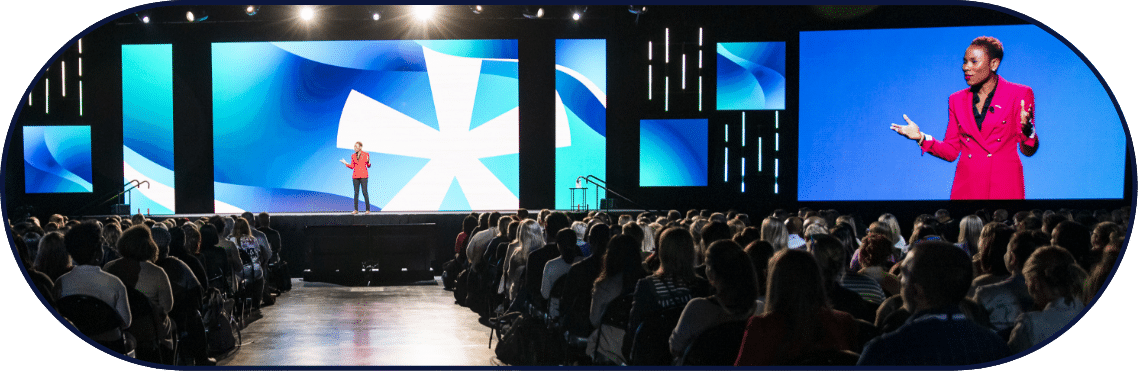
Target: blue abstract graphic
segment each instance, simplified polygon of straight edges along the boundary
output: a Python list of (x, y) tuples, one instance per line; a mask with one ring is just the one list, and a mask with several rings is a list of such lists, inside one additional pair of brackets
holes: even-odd
[[(605, 39), (557, 39), (556, 44), (556, 154), (555, 183), (556, 209), (568, 209), (572, 207), (570, 200), (570, 188), (574, 187), (578, 176), (593, 175), (602, 179), (606, 179), (606, 161), (607, 45)], [(596, 187), (589, 187), (590, 196), (586, 198), (590, 208), (597, 208), (593, 203)]]
[(357, 140), (371, 156), (369, 189), (372, 210), (409, 211), (515, 209), (518, 204), (518, 61), (516, 40), (446, 40), (348, 41), (213, 43), (212, 50), (214, 114), (214, 151), (215, 211), (350, 211), (353, 194), (351, 182), (352, 171), (338, 161), (350, 157)]
[(716, 105), (718, 110), (785, 110), (786, 78), (786, 42), (731, 42), (733, 43), (717, 43), (717, 74)]
[(708, 119), (672, 119), (670, 120), (640, 120), (640, 187), (708, 186)]
[(25, 181), (25, 193), (75, 193), (92, 192), (91, 132), (89, 126), (24, 126), (23, 130)]
[(175, 200), (173, 124), (173, 73), (171, 44), (156, 44), (152, 45), (122, 45), (123, 154), (124, 184), (133, 180), (148, 181), (147, 185), (132, 190), (129, 199), (132, 212), (156, 214), (173, 214), (175, 210)]
[(1033, 25), (801, 32), (798, 197), (801, 201), (860, 200), (948, 200), (957, 164), (921, 152), (916, 143), (889, 130), (890, 123), (905, 124), (902, 114), (907, 115), (926, 133), (943, 140), (948, 122), (948, 96), (967, 87), (962, 73), (962, 58), (971, 40), (982, 35), (997, 37), (1005, 47), (1005, 57), (997, 71), (1008, 81), (1033, 88), (1040, 148), (1031, 158), (1020, 155), (1024, 173), (1026, 199), (1110, 199), (1123, 197), (1126, 139), (1119, 115), (1104, 86), (1076, 53), (1061, 41)]

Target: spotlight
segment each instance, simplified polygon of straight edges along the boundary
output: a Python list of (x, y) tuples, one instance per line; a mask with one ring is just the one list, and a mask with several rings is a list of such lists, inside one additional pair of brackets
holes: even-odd
[(574, 21), (579, 21), (581, 17), (580, 13), (576, 12), (574, 13), (573, 13), (572, 17)]
[(416, 17), (421, 21), (427, 21), (431, 19), (434, 15), (435, 11), (435, 5), (416, 5), (413, 10)]
[(148, 14), (144, 13), (137, 13), (135, 14), (137, 18), (141, 23), (146, 24), (150, 23), (150, 18)]
[(540, 8), (537, 8), (536, 12), (530, 12), (529, 8), (527, 7), (523, 12), (523, 17), (527, 18), (528, 19), (533, 19), (542, 18), (544, 15), (544, 9), (539, 7)]
[(374, 12), (373, 11), (372, 16), (373, 21), (377, 21), (381, 19), (382, 15), (378, 12)]
[(186, 12), (186, 20), (191, 23), (204, 21), (208, 19), (208, 15), (205, 11), (201, 10), (193, 11), (195, 10), (191, 10)]
[(481, 14), (483, 10), (483, 9), (482, 5), (473, 5), (475, 6), (471, 6), (471, 11), (475, 14)]
[(300, 8), (299, 13), (300, 18), (305, 21), (311, 21), (315, 16), (315, 9), (310, 6), (305, 6)]
[(250, 5), (249, 5), (245, 8), (245, 12), (248, 16), (252, 16), (258, 13), (259, 11), (260, 6)]
[(647, 10), (646, 6), (642, 6), (638, 7), (633, 5), (629, 5), (629, 12), (633, 14), (639, 15), (645, 13)]

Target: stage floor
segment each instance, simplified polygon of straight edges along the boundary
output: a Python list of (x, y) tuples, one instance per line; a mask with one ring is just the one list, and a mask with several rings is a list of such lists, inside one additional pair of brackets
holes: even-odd
[(346, 287), (294, 279), (292, 291), (282, 294), (274, 305), (261, 308), (261, 318), (252, 322), (242, 331), (243, 345), (237, 353), (219, 361), (218, 365), (230, 367), (254, 366), (496, 366), (493, 348), (488, 348), (489, 328), (480, 324), (476, 313), (455, 304), (452, 292), (443, 290), (441, 284), (424, 285), (368, 287)]

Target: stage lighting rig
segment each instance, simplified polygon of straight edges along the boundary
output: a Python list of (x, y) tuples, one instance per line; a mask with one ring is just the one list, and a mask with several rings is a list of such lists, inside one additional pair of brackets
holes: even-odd
[(247, 5), (245, 9), (245, 14), (249, 16), (253, 16), (257, 14), (259, 12), (260, 6), (254, 5)]
[(193, 10), (192, 9), (187, 11), (185, 17), (186, 21), (190, 23), (194, 23), (201, 22), (207, 20), (209, 16), (204, 10), (200, 9)]

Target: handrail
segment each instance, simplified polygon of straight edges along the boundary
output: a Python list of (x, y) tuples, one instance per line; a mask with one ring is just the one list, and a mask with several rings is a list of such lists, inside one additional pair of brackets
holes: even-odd
[[(585, 176), (580, 176), (576, 179), (579, 180), (583, 179), (587, 183), (591, 183), (595, 185), (600, 189), (602, 189), (612, 195), (620, 198), (635, 206), (637, 206), (643, 210), (647, 211), (651, 210), (634, 201), (607, 187), (607, 183), (603, 180), (593, 175), (587, 175)], [(599, 192), (597, 192), (597, 196), (599, 199)], [(598, 210), (600, 206), (598, 203)]]
[(148, 180), (144, 180), (140, 181), (136, 179), (133, 179), (123, 184), (123, 187), (126, 187), (127, 185), (134, 184), (134, 185), (116, 194), (101, 202), (90, 204), (79, 209), (76, 213), (76, 214), (80, 215), (84, 214), (79, 212), (78, 211), (86, 211), (86, 210), (104, 205), (109, 202), (132, 190), (140, 187), (141, 185), (146, 184), (148, 190), (150, 187), (150, 183)]

